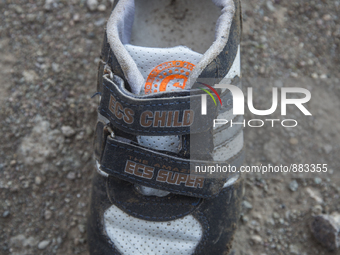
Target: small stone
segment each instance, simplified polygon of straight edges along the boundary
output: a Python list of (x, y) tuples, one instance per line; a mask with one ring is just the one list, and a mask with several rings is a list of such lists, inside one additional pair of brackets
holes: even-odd
[(261, 244), (262, 242), (262, 238), (258, 235), (252, 235), (250, 239), (254, 244)]
[(80, 233), (85, 233), (85, 225), (81, 224), (79, 224), (78, 227)]
[(44, 216), (46, 220), (50, 220), (52, 216), (52, 212), (50, 210), (46, 210), (44, 214)]
[(273, 5), (272, 1), (268, 0), (266, 3), (266, 7), (267, 7), (269, 11), (275, 11), (276, 9)]
[(3, 218), (7, 218), (10, 214), (10, 212), (9, 211), (5, 211), (2, 215)]
[(99, 27), (103, 26), (106, 22), (106, 19), (102, 18), (94, 22), (94, 25), (98, 27)]
[(251, 203), (245, 200), (242, 202), (242, 207), (247, 211), (251, 210), (253, 207)]
[(73, 20), (76, 22), (80, 20), (80, 16), (79, 13), (75, 13), (73, 16)]
[(243, 223), (247, 223), (249, 220), (249, 218), (247, 216), (243, 215), (241, 216), (241, 220)]
[(76, 174), (73, 172), (69, 172), (67, 175), (67, 179), (74, 180), (76, 178)]
[(332, 145), (327, 144), (329, 145), (324, 145), (323, 148), (325, 152), (325, 153), (329, 154), (333, 149)]
[(16, 12), (16, 13), (20, 14), (23, 13), (23, 9), (20, 5), (16, 5), (15, 4), (14, 9)]
[(74, 245), (77, 246), (78, 246), (80, 242), (78, 238), (75, 238), (74, 241)]
[(57, 238), (57, 243), (60, 244), (62, 244), (63, 240), (60, 236)]
[(46, 0), (44, 5), (44, 9), (47, 11), (51, 11), (55, 4), (56, 4), (55, 1), (56, 0)]
[(322, 213), (322, 209), (323, 210), (321, 205), (315, 205), (312, 209), (312, 214), (315, 215), (320, 215)]
[(291, 254), (295, 255), (299, 255), (300, 253), (299, 249), (295, 245), (291, 244), (290, 246), (289, 244), (289, 250)]
[(260, 38), (261, 42), (263, 43), (267, 42), (267, 37), (263, 35), (261, 35)]
[(264, 66), (261, 66), (259, 71), (261, 74), (265, 74), (266, 69), (265, 68)]
[(17, 162), (15, 161), (17, 160), (11, 160), (10, 162), (10, 166), (15, 166)]
[(320, 77), (320, 79), (327, 79), (327, 77), (328, 79), (327, 74), (322, 74)]
[(50, 243), (50, 241), (48, 240), (43, 240), (45, 241), (41, 241), (38, 245), (38, 249), (42, 250), (46, 248), (47, 248)]
[(40, 185), (42, 182), (41, 177), (37, 176), (35, 178), (35, 183), (36, 185)]
[(32, 14), (28, 14), (27, 16), (27, 20), (31, 22), (35, 21), (37, 17), (36, 15), (31, 13)]
[(321, 195), (317, 194), (317, 191), (314, 190), (308, 187), (307, 189), (306, 187), (306, 191), (310, 197), (316, 201), (316, 202), (320, 204), (323, 203), (323, 199), (322, 199)]
[(60, 68), (59, 64), (55, 63), (52, 63), (52, 69), (55, 73), (59, 73), (60, 72)]
[(86, 162), (91, 158), (91, 155), (87, 152), (85, 152), (82, 157), (82, 159), (85, 163)]
[(326, 14), (323, 16), (323, 20), (326, 21), (332, 20), (332, 16), (330, 14)]
[(339, 230), (340, 230), (338, 225), (332, 217), (328, 215), (319, 215), (314, 217), (312, 222), (310, 226), (312, 234), (320, 244), (321, 244), (328, 249), (332, 251), (338, 249), (340, 245), (340, 237)]
[(98, 1), (96, 0), (87, 0), (87, 6), (90, 11), (95, 11), (97, 9), (98, 5)]
[(260, 221), (262, 220), (262, 215), (260, 213), (254, 212), (252, 215), (254, 219), (256, 219)]
[(314, 79), (318, 79), (319, 77), (320, 76), (316, 73), (312, 73), (311, 77)]
[(271, 218), (268, 218), (266, 222), (267, 222), (267, 224), (274, 226), (275, 224), (275, 223), (274, 219), (270, 217)]
[(317, 177), (315, 178), (314, 179), (314, 183), (318, 185), (322, 183), (322, 179), (318, 177)]
[(306, 66), (306, 62), (305, 61), (301, 61), (298, 63), (299, 67), (303, 67)]
[(62, 132), (65, 137), (69, 137), (73, 136), (76, 132), (75, 131), (72, 127), (68, 126), (62, 126), (61, 129)]
[(289, 185), (289, 189), (293, 192), (297, 191), (297, 190), (299, 186), (296, 180), (294, 180), (290, 182)]
[(95, 34), (93, 32), (89, 32), (87, 35), (89, 39), (91, 39), (95, 38)]
[(86, 134), (87, 136), (91, 136), (93, 132), (93, 129), (90, 127), (86, 127)]
[(23, 241), (23, 246), (26, 247), (32, 247), (36, 246), (37, 242), (35, 238), (34, 237), (30, 237), (26, 239)]
[(291, 77), (296, 78), (298, 77), (298, 73), (292, 72), (291, 71), (291, 75), (290, 73)]
[(102, 12), (106, 11), (106, 6), (104, 4), (100, 4), (98, 7), (98, 11), (101, 11)]
[(38, 77), (34, 70), (26, 70), (24, 71), (23, 72), (23, 76), (26, 82), (30, 83), (34, 82), (37, 78)]
[(314, 65), (314, 61), (312, 59), (308, 59), (307, 63), (309, 63), (307, 64), (311, 66)]
[(81, 132), (77, 134), (75, 138), (75, 139), (79, 141), (84, 139), (84, 132)]
[(279, 219), (280, 217), (280, 215), (276, 212), (273, 213), (273, 218), (275, 219)]
[(340, 213), (335, 212), (331, 214), (332, 217), (338, 225), (339, 227), (339, 231), (340, 229)]
[(289, 143), (293, 145), (297, 145), (298, 143), (298, 139), (293, 137), (294, 138), (290, 138)]
[(23, 234), (20, 234), (16, 236), (10, 238), (9, 244), (12, 246), (18, 246), (22, 245), (22, 244), (26, 238)]
[(316, 22), (318, 26), (322, 26), (323, 24), (323, 20), (322, 19), (318, 19)]

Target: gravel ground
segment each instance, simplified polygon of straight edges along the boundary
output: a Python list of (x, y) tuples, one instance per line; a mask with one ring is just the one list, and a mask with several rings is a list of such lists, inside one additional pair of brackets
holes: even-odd
[[(96, 113), (96, 101), (89, 98), (95, 91), (97, 64), (106, 20), (109, 15), (111, 1), (103, 1), (88, 7), (83, 0), (10, 1), (0, 0), (1, 13), (0, 36), (0, 119), (1, 123), (0, 168), (0, 254), (87, 254), (85, 225), (93, 167), (92, 152), (92, 139)], [(313, 1), (271, 1), (255, 0), (250, 2), (243, 1), (244, 30), (242, 48), (244, 87), (251, 86), (262, 96), (256, 98), (255, 105), (267, 106), (272, 84), (278, 87), (285, 85), (308, 88), (312, 94), (312, 99), (308, 106), (314, 117), (305, 117), (295, 111), (292, 118), (299, 119), (299, 127), (292, 129), (280, 127), (246, 128), (245, 135), (247, 150), (246, 165), (305, 163), (327, 163), (329, 170), (327, 175), (297, 176), (247, 176), (243, 212), (235, 238), (234, 255), (267, 254), (335, 254), (317, 242), (310, 229), (314, 216), (320, 214), (335, 215), (340, 212), (339, 146), (340, 142), (340, 88), (339, 84), (340, 48), (340, 1), (331, 0)], [(248, 112), (247, 119), (257, 118)]]

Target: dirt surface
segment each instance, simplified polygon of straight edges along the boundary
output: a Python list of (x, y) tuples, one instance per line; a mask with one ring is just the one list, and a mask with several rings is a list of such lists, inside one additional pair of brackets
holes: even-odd
[[(103, 1), (98, 10), (90, 11), (83, 0), (13, 1), (0, 0), (1, 15), (0, 36), (0, 138), (0, 254), (87, 254), (85, 225), (93, 167), (92, 152), (92, 139), (96, 113), (96, 100), (90, 98), (95, 91), (97, 64), (106, 20), (109, 15), (110, 1)], [(243, 214), (235, 237), (234, 251), (236, 255), (267, 254), (340, 254), (340, 252), (330, 252), (316, 241), (309, 228), (313, 215), (340, 213), (340, 181), (339, 176), (340, 134), (340, 86), (339, 82), (340, 52), (340, 1), (331, 0), (313, 1), (268, 1), (256, 0), (243, 2), (243, 18), (242, 67), (245, 87), (252, 86), (258, 95), (254, 104), (261, 107), (270, 106), (271, 87), (293, 86), (308, 88), (313, 98), (307, 106), (314, 116), (306, 118), (300, 111), (288, 111), (287, 118), (297, 119), (300, 125), (292, 130), (282, 127), (245, 128), (247, 159), (245, 165), (274, 164), (328, 164), (328, 173), (323, 175), (303, 175), (247, 176)], [(246, 119), (259, 118), (247, 112)], [(278, 111), (274, 117), (281, 118)]]

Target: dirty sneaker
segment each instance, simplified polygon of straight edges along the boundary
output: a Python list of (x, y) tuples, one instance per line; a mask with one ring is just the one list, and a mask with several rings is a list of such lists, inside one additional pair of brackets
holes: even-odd
[[(203, 167), (223, 162), (236, 168), (244, 161), (242, 125), (213, 127), (213, 119), (234, 119), (242, 123), (241, 117), (232, 115), (232, 96), (229, 90), (213, 89), (214, 84), (229, 83), (240, 87), (240, 53), (241, 13), (239, 0), (218, 0), (172, 1), (146, 0), (141, 1), (119, 0), (115, 4), (106, 29), (99, 68), (97, 89), (100, 99), (94, 144), (96, 164), (96, 171), (94, 175), (88, 224), (88, 242), (91, 255), (120, 254), (124, 255), (165, 254), (215, 254), (229, 254), (239, 214), (242, 191), (242, 180), (237, 171), (220, 175), (207, 174)], [(216, 24), (215, 40), (210, 40), (211, 24)], [(212, 98), (203, 96), (207, 92)], [(203, 100), (208, 100), (204, 108)]]

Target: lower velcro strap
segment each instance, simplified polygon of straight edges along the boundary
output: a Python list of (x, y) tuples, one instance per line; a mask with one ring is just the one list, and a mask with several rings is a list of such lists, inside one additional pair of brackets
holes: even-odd
[(101, 161), (101, 170), (110, 175), (112, 175), (127, 181), (149, 187), (168, 191), (174, 193), (197, 197), (212, 197), (219, 194), (227, 180), (231, 177), (235, 175), (235, 172), (224, 172), (222, 177), (216, 178), (216, 176), (206, 173), (193, 172), (193, 169), (203, 169), (206, 167), (218, 164), (220, 167), (227, 166), (239, 167), (243, 160), (243, 151), (231, 159), (225, 162), (215, 162), (185, 159), (150, 150), (139, 146), (120, 141), (114, 138), (108, 137), (106, 143), (103, 155)]

